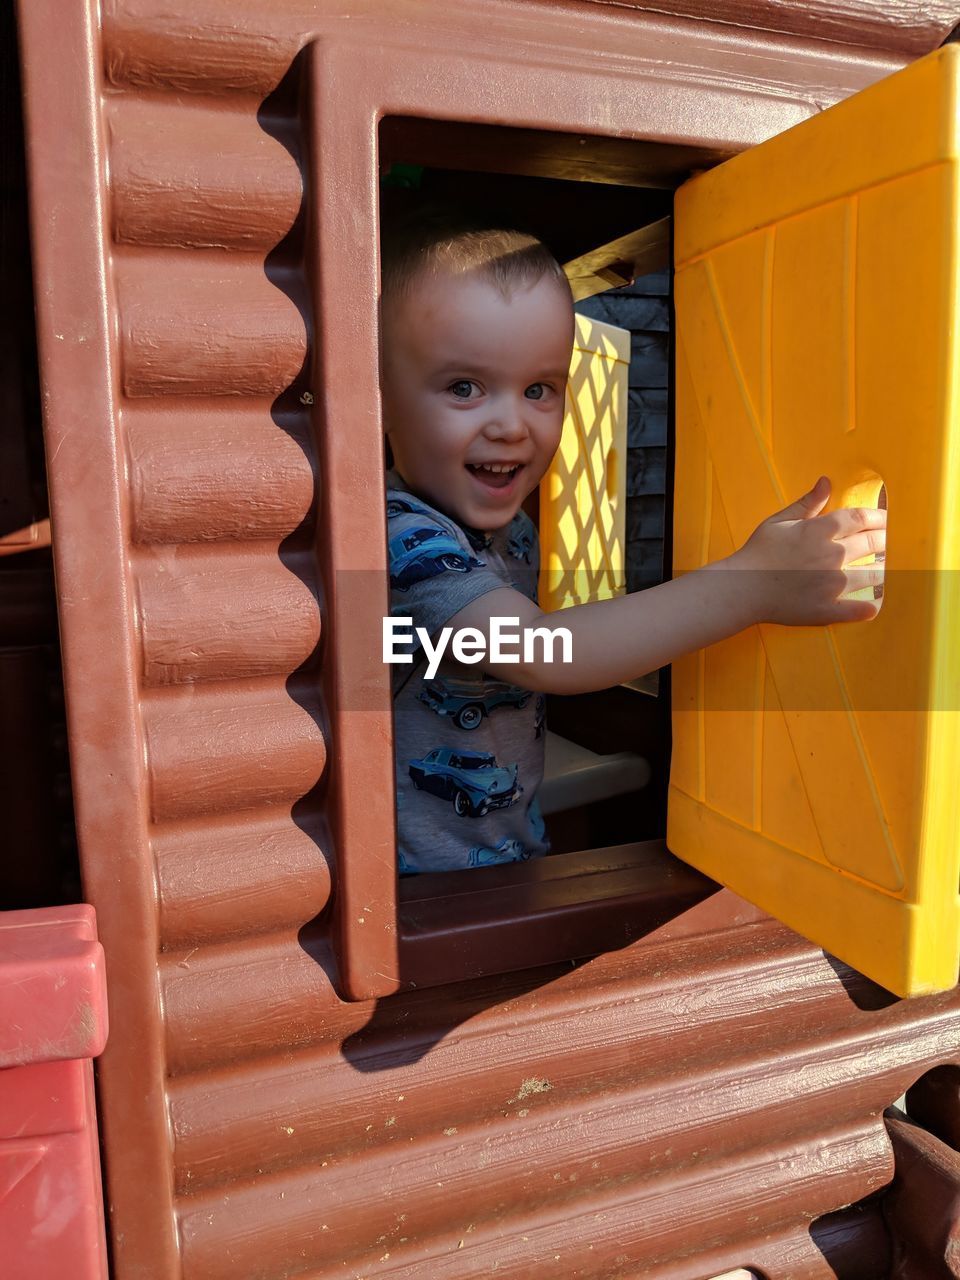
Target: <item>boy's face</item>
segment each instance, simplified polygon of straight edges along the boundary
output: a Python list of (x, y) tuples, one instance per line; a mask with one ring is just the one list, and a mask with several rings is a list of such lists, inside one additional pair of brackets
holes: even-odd
[(569, 297), (557, 282), (547, 277), (515, 288), (506, 296), (476, 273), (421, 273), (401, 297), (386, 299), (383, 311), (382, 385), (385, 428), (397, 469), (412, 490), (462, 524), (488, 533), (507, 525), (542, 477), (559, 445), (564, 408), (564, 394), (573, 341), (573, 314)]

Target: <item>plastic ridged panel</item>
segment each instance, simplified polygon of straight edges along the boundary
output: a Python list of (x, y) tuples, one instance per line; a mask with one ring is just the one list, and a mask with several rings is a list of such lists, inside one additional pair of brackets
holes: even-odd
[(734, 551), (761, 520), (804, 492), (823, 471), (834, 481), (832, 507), (875, 505), (885, 484), (889, 517), (883, 607), (876, 620), (834, 627), (756, 627), (674, 665), (674, 738), (667, 838), (672, 850), (901, 995), (953, 987), (960, 962), (960, 814), (954, 782), (960, 765), (960, 685), (956, 665), (960, 617), (960, 543), (956, 366), (958, 148), (955, 119), (960, 50), (950, 46), (798, 127), (685, 185), (676, 201), (678, 367), (675, 571), (686, 571)]
[(107, 1005), (103, 950), (97, 940), (95, 913), (89, 905), (0, 912), (0, 1231), (5, 1253), (3, 1274), (11, 1280), (57, 1280), (66, 1274), (79, 1280), (107, 1280), (107, 1260), (92, 1060), (102, 1051), (107, 1035)]
[(630, 358), (630, 333), (608, 323), (577, 314), (575, 339), (560, 446), (540, 484), (540, 510), (541, 570), (538, 596), (541, 609), (548, 611), (620, 595), (625, 590), (625, 547), (628, 371)]

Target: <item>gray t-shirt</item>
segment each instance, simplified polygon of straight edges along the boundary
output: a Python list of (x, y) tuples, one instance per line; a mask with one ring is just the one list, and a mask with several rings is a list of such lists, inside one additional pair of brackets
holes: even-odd
[[(481, 664), (469, 667), (445, 656), (433, 680), (426, 680), (426, 656), (414, 638), (414, 663), (393, 665), (394, 729), (397, 775), (398, 845), (400, 874), (468, 868), (523, 860), (549, 851), (536, 795), (543, 775), (545, 697), (486, 675)], [(535, 528), (527, 515), (520, 511), (507, 528), (488, 535), (464, 528), (408, 491), (396, 471), (386, 475), (391, 614), (411, 618), (413, 627), (423, 627), (432, 640), (457, 612), (487, 592), (511, 586), (535, 601), (539, 553)]]

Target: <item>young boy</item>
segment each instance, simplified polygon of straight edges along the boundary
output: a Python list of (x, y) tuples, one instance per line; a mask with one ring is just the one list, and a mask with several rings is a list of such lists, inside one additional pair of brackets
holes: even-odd
[(734, 555), (646, 591), (544, 615), (536, 605), (538, 557), (535, 528), (520, 506), (541, 480), (559, 444), (573, 337), (573, 301), (561, 268), (542, 243), (521, 232), (491, 228), (462, 229), (429, 221), (386, 237), (383, 250), (382, 373), (384, 428), (394, 461), (386, 479), (392, 615), (407, 617), (433, 641), (442, 628), (477, 630), (488, 645), (492, 618), (518, 619), (520, 629), (565, 627), (572, 637), (572, 661), (546, 661), (539, 647), (527, 660), (469, 665), (445, 656), (433, 680), (424, 679), (423, 651), (414, 650), (414, 666), (394, 666), (399, 864), (402, 873), (473, 867), (537, 856), (549, 849), (536, 797), (543, 773), (543, 694), (596, 691), (646, 673), (759, 622), (812, 626), (873, 618), (880, 605), (842, 597), (844, 592), (879, 580), (879, 569), (845, 570), (844, 565), (885, 547), (885, 511), (851, 508), (820, 515), (831, 494), (826, 477), (790, 506), (766, 519)]

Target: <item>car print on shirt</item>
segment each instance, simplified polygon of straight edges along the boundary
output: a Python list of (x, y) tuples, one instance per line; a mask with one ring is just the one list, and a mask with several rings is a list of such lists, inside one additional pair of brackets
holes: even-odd
[(546, 835), (546, 827), (539, 800), (535, 795), (528, 808), (527, 815), (530, 828), (536, 840), (550, 848), (550, 843)]
[(533, 536), (529, 529), (522, 527), (509, 537), (507, 549), (509, 555), (530, 565), (533, 548)]
[(412, 498), (389, 497), (386, 502), (386, 512), (388, 520), (401, 514), (414, 513), (430, 516), (433, 514), (430, 508)]
[(435, 526), (419, 526), (395, 535), (389, 540), (390, 586), (403, 592), (417, 583), (447, 571), (464, 573), (476, 568), (484, 567), (484, 562), (471, 556), (445, 531)]
[(481, 723), (483, 718), (499, 707), (512, 707), (520, 710), (528, 703), (532, 695), (530, 691), (501, 682), (493, 681), (468, 681), (449, 677), (424, 682), (418, 699), (440, 716), (451, 716), (455, 725), (462, 730), (475, 730)]
[(530, 860), (531, 853), (520, 841), (509, 837), (504, 837), (493, 847), (477, 845), (469, 849), (468, 862), (471, 868)]
[(409, 775), (416, 789), (425, 791), (443, 800), (452, 801), (455, 813), (461, 817), (481, 817), (493, 809), (509, 807), (516, 802), (523, 790), (518, 783), (518, 764), (500, 766), (493, 754), (437, 747), (422, 758), (408, 761)]

